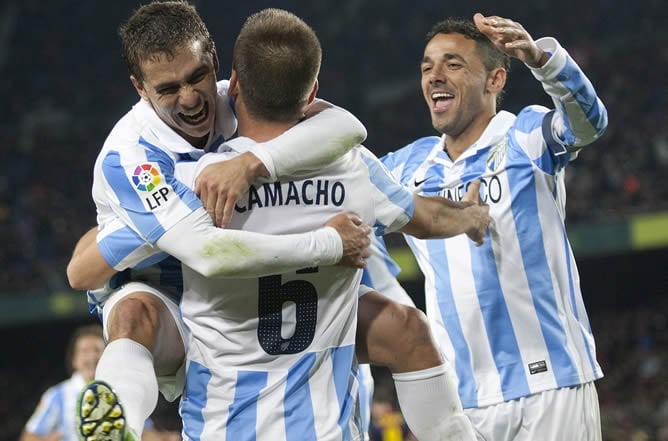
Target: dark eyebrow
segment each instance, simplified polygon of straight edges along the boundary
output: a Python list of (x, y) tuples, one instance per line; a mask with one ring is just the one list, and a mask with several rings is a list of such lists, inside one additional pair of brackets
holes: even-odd
[[(442, 58), (449, 61), (454, 60), (458, 60), (464, 63), (466, 63), (464, 59), (461, 55), (449, 53), (444, 53), (446, 54), (443, 54)], [(432, 61), (431, 57), (426, 56), (422, 58), (421, 64), (429, 62), (433, 62)]]
[[(201, 65), (194, 70), (187, 78), (186, 83), (191, 81), (198, 76), (205, 73), (209, 70), (209, 66), (205, 65)], [(179, 82), (166, 82), (157, 84), (153, 89), (157, 91), (174, 87), (179, 86)]]

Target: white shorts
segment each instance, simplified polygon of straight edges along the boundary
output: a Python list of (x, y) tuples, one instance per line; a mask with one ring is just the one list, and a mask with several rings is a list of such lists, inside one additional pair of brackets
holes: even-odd
[(464, 409), (476, 430), (479, 441), (601, 441), (602, 437), (598, 397), (594, 383), (590, 382), (581, 385), (545, 391), (515, 400), (480, 408)]
[[(187, 352), (188, 336), (188, 331), (182, 319), (178, 304), (173, 300), (151, 286), (140, 282), (129, 282), (113, 293), (105, 300), (103, 308), (103, 330), (105, 340), (108, 340), (107, 318), (109, 317), (114, 306), (123, 298), (131, 294), (138, 292), (147, 292), (159, 298), (166, 306), (174, 320), (182, 340), (183, 347)], [(162, 393), (166, 400), (172, 402), (182, 394), (185, 384), (185, 368), (186, 364), (185, 359), (175, 375), (169, 376), (161, 376), (157, 378), (160, 392)]]

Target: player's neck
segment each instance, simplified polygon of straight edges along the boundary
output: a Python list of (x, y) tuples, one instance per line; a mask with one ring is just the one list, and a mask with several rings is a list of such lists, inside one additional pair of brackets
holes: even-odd
[(252, 139), (257, 142), (264, 142), (278, 137), (297, 123), (297, 121), (278, 122), (274, 121), (269, 121), (250, 115), (243, 102), (238, 102), (237, 109), (238, 131), (239, 135)]
[(458, 158), (479, 139), (489, 124), (494, 115), (485, 115), (475, 119), (463, 132), (454, 135), (446, 133), (445, 144), (445, 148), (451, 160), (454, 161)]
[(274, 122), (258, 121), (250, 119), (245, 119), (239, 118), (239, 126), (238, 131), (239, 135), (252, 139), (257, 142), (264, 142), (276, 138), (292, 127), (296, 123), (287, 123), (283, 122), (279, 123)]

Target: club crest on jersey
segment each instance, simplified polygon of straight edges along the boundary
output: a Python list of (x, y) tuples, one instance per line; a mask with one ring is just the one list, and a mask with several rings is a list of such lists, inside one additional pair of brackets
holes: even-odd
[(143, 201), (149, 210), (154, 210), (168, 200), (169, 188), (166, 184), (164, 177), (160, 174), (159, 166), (147, 163), (136, 167), (132, 177), (132, 181), (136, 189), (142, 192), (148, 193), (148, 195), (144, 196)]
[(490, 172), (495, 172), (502, 168), (505, 163), (508, 142), (507, 137), (503, 137), (505, 138), (500, 142), (491, 148), (488, 154), (486, 162), (487, 168)]

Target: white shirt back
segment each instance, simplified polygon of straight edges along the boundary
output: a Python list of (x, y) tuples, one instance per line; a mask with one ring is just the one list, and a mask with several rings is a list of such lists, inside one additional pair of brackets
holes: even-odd
[[(182, 406), (184, 432), (189, 439), (213, 440), (320, 440), (351, 440), (360, 437), (354, 359), (354, 347), (358, 289), (361, 277), (361, 270), (339, 266), (308, 268), (295, 272), (251, 279), (207, 279), (184, 266), (184, 295), (181, 307), (184, 320), (192, 332), (186, 394)], [(404, 226), (412, 212), (412, 194), (382, 172), (383, 166), (367, 150), (359, 147), (315, 175), (284, 178), (280, 182), (255, 186), (238, 203), (230, 228), (274, 234), (303, 232), (317, 228), (338, 213), (353, 211), (367, 223), (392, 231)], [(230, 142), (238, 151), (251, 141), (245, 138), (238, 138)]]

